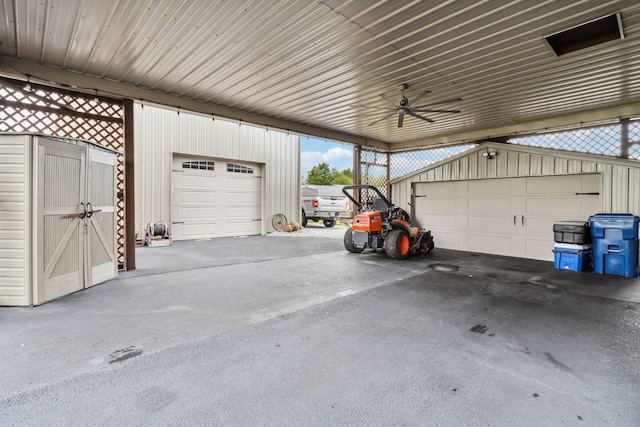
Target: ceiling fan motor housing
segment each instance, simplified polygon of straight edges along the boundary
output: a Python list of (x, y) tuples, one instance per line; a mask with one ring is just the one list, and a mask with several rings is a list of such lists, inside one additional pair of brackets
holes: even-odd
[(407, 107), (408, 103), (408, 99), (407, 98), (403, 96), (401, 100), (399, 102), (400, 107), (403, 108)]

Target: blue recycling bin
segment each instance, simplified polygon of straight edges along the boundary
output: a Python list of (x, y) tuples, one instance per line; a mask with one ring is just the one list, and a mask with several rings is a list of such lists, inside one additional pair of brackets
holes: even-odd
[(589, 217), (593, 243), (593, 267), (595, 273), (618, 275), (628, 277), (638, 277), (638, 254), (639, 250), (638, 229), (640, 218), (631, 214), (619, 214), (601, 213)]

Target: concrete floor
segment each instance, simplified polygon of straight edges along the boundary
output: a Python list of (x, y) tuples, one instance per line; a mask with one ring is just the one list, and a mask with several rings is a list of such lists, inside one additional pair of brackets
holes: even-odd
[(640, 280), (554, 270), (551, 263), (443, 250), (404, 261), (393, 261), (377, 253), (347, 254), (339, 238), (269, 236), (176, 243), (169, 248), (137, 248), (138, 270), (121, 273), (118, 279), (35, 308), (0, 307), (0, 418), (2, 425), (585, 425), (640, 426)]

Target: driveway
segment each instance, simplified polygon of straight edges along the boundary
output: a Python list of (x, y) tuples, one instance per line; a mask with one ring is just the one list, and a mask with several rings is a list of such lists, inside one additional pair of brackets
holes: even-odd
[(332, 235), (317, 237), (312, 226), (298, 233), (175, 243), (167, 248), (137, 248), (138, 270), (123, 273), (115, 280), (32, 309), (0, 307), (0, 376), (0, 417), (5, 425), (368, 425), (640, 425), (640, 291), (639, 280), (554, 270), (550, 263), (443, 250), (404, 261), (392, 261), (380, 253), (348, 254), (342, 247), (343, 228), (319, 229)]

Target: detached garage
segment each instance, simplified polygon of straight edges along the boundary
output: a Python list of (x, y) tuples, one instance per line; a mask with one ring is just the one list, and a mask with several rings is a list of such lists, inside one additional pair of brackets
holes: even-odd
[(640, 196), (637, 191), (640, 180), (640, 164), (636, 161), (495, 143), (484, 143), (471, 150), (392, 181), (393, 202), (400, 206), (413, 205), (416, 221), (422, 227), (432, 229), (437, 247), (542, 260), (553, 260), (553, 222), (560, 220), (587, 220), (590, 215), (600, 212), (640, 213)]
[(272, 230), (271, 218), (279, 212), (291, 219), (298, 217), (300, 179), (299, 172), (299, 137), (284, 132), (199, 114), (147, 105), (135, 104), (134, 109), (135, 131), (135, 210), (137, 227), (141, 230), (150, 222), (165, 221), (169, 226), (173, 239), (180, 240), (264, 234)]

